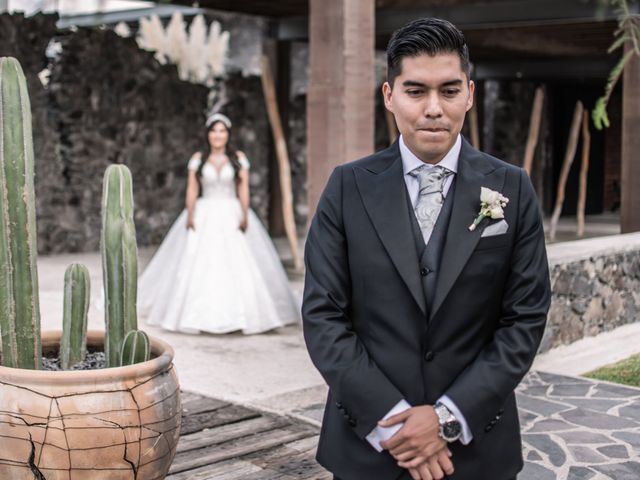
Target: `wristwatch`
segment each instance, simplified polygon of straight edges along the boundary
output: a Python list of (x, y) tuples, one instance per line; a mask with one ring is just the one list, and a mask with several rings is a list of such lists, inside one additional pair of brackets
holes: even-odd
[(460, 423), (453, 414), (444, 404), (437, 402), (434, 407), (435, 412), (438, 417), (440, 426), (439, 433), (440, 437), (449, 443), (457, 441), (461, 436), (462, 432), (462, 428)]

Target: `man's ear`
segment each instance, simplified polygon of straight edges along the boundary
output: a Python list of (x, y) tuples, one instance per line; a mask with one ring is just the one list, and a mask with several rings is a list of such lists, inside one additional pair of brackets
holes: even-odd
[(391, 102), (392, 91), (392, 87), (390, 86), (389, 82), (385, 82), (382, 86), (382, 95), (383, 93), (384, 104), (387, 110), (388, 110), (393, 113), (393, 108)]
[(475, 84), (471, 79), (469, 82), (469, 98), (468, 98), (466, 110), (467, 112), (473, 107), (474, 101)]

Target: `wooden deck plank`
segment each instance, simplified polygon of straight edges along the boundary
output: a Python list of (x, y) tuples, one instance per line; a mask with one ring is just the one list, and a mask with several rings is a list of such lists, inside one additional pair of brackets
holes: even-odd
[(282, 417), (267, 417), (263, 416), (239, 422), (212, 428), (191, 434), (181, 436), (177, 449), (177, 453), (182, 453), (188, 451), (219, 444), (254, 434), (285, 427), (291, 424), (291, 421)]
[(277, 472), (282, 475), (292, 476), (297, 479), (331, 479), (332, 475), (319, 465), (315, 459), (315, 454), (317, 442), (317, 436), (313, 436), (272, 449), (268, 451), (243, 457), (243, 459), (261, 467), (264, 471)]
[(183, 398), (182, 403), (183, 415), (191, 415), (201, 413), (214, 411), (229, 405), (231, 403), (204, 397), (190, 397), (186, 402)]
[(165, 480), (230, 480), (243, 479), (249, 474), (264, 471), (258, 466), (246, 461), (232, 459), (211, 465), (207, 465), (199, 468), (178, 473), (168, 475)]
[(290, 442), (304, 438), (311, 435), (310, 428), (305, 425), (291, 425), (281, 429), (260, 433), (234, 441), (186, 452), (176, 455), (169, 473), (177, 473), (226, 460), (239, 457), (255, 452), (275, 447)]
[(174, 480), (329, 480), (333, 477), (315, 461), (315, 452), (318, 440), (319, 429), (304, 422), (286, 417), (266, 413), (193, 393), (183, 392), (181, 397), (183, 406), (182, 428), (176, 456), (167, 479)]
[(259, 412), (236, 405), (230, 405), (213, 411), (200, 413), (192, 415), (183, 416), (181, 430), (181, 434), (185, 435), (222, 425), (229, 424), (262, 416)]

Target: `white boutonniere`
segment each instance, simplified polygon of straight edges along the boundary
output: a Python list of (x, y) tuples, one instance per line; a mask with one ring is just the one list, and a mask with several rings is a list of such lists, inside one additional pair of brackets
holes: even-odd
[(505, 218), (503, 209), (509, 201), (509, 199), (498, 192), (485, 187), (481, 187), (481, 192), (480, 196), (481, 206), (479, 214), (474, 221), (469, 227), (469, 231), (474, 231), (477, 226), (484, 218), (499, 219)]

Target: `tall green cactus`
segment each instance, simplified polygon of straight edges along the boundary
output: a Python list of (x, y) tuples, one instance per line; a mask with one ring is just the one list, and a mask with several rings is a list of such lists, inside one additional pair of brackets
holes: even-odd
[(40, 318), (38, 289), (34, 178), (34, 160), (30, 104), (25, 77), (18, 60), (4, 56), (0, 61), (0, 332), (2, 340), (3, 364), (8, 367), (39, 369), (41, 364)]
[(121, 350), (120, 362), (121, 366), (133, 365), (133, 364), (145, 362), (150, 359), (150, 344), (149, 339), (146, 333), (140, 330), (132, 330), (127, 333), (123, 342)]
[(101, 248), (105, 297), (105, 323), (106, 327), (105, 350), (108, 367), (119, 366), (121, 347), (126, 333), (137, 328), (136, 298), (137, 294), (137, 249), (133, 211), (132, 179), (129, 169), (123, 165), (111, 165), (106, 170), (103, 182)]
[(90, 278), (88, 269), (84, 265), (75, 263), (68, 266), (65, 273), (64, 284), (63, 328), (60, 349), (60, 359), (62, 368), (66, 370), (71, 366), (84, 360), (86, 353), (86, 337), (88, 313), (90, 297)]

